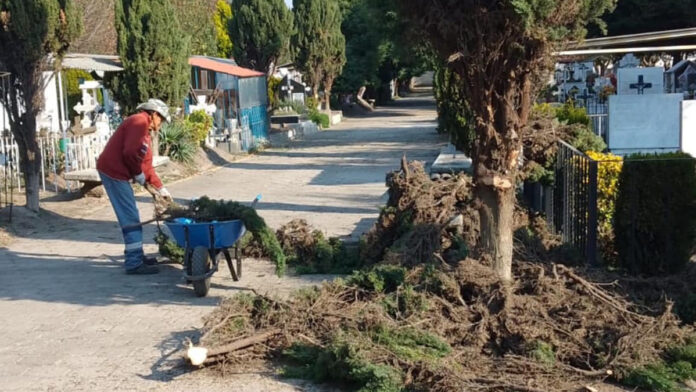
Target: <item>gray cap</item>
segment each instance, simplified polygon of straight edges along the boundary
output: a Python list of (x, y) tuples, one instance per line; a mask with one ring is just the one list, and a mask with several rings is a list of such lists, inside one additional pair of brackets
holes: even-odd
[(171, 117), (169, 111), (169, 107), (162, 101), (158, 99), (149, 99), (148, 101), (139, 105), (136, 109), (139, 111), (152, 111), (157, 113), (164, 119), (168, 122), (171, 122)]

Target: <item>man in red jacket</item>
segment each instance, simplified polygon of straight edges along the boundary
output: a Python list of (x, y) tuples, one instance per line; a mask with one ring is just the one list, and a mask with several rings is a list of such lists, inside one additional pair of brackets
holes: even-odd
[(159, 273), (156, 259), (144, 257), (142, 227), (131, 227), (140, 223), (139, 214), (130, 180), (144, 186), (147, 182), (156, 188), (162, 197), (171, 198), (170, 194), (163, 186), (152, 165), (153, 156), (150, 132), (159, 132), (162, 122), (171, 120), (168, 106), (160, 100), (151, 99), (137, 107), (138, 113), (127, 118), (110, 138), (97, 163), (98, 172), (122, 230), (125, 246), (125, 263), (126, 273), (139, 275)]

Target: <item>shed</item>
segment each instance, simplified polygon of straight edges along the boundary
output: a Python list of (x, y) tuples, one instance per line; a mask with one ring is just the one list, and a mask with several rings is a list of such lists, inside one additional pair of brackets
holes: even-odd
[(210, 102), (214, 102), (217, 108), (214, 118), (216, 126), (220, 129), (231, 128), (234, 123), (239, 124), (242, 129), (250, 129), (253, 144), (269, 140), (269, 119), (267, 114), (268, 98), (266, 75), (260, 72), (238, 66), (233, 60), (204, 56), (193, 56), (188, 60), (191, 67), (191, 83), (194, 95), (199, 96), (203, 95), (211, 98)]

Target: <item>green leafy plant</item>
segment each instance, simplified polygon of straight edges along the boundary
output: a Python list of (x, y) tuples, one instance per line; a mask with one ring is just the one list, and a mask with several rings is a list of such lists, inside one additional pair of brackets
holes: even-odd
[(163, 125), (159, 133), (159, 144), (160, 154), (169, 157), (175, 161), (187, 164), (192, 163), (198, 148), (198, 144), (192, 136), (190, 129), (184, 121), (176, 120), (171, 123)]
[(330, 127), (330, 120), (328, 115), (327, 114), (316, 111), (312, 112), (310, 112), (309, 117), (310, 120), (318, 125), (319, 125), (324, 129), (326, 129)]
[(580, 124), (589, 127), (590, 125), (590, 119), (586, 112), (585, 108), (576, 108), (572, 100), (570, 100), (559, 108), (556, 109), (556, 116), (560, 122), (565, 123), (569, 125), (576, 124)]
[(204, 142), (213, 126), (213, 118), (202, 110), (198, 110), (191, 113), (185, 120), (185, 124), (189, 129), (192, 139), (198, 144)]

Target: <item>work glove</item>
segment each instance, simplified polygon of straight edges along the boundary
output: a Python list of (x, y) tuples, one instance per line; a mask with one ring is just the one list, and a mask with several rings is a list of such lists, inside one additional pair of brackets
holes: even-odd
[(140, 173), (133, 178), (134, 181), (142, 186), (144, 186), (146, 182), (146, 179), (144, 173)]
[(158, 190), (158, 191), (161, 197), (165, 199), (167, 201), (172, 201), (173, 198), (172, 197), (168, 190), (164, 187), (163, 187)]

